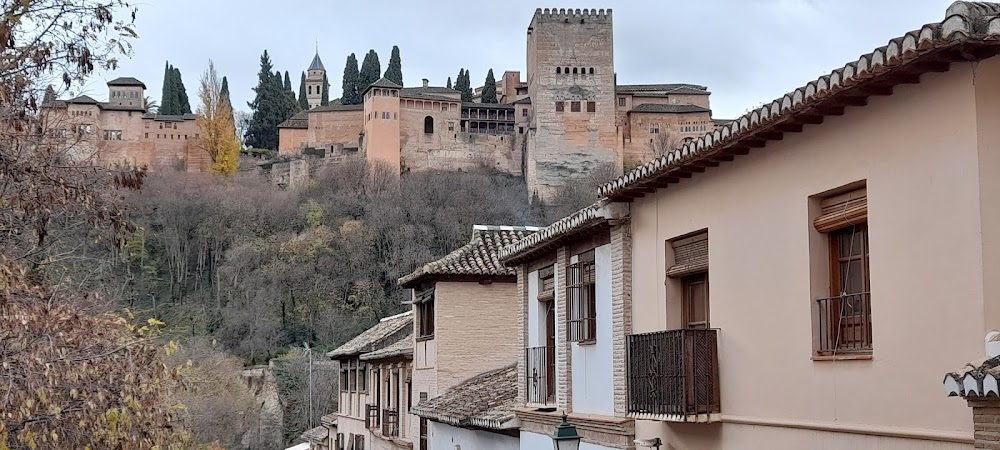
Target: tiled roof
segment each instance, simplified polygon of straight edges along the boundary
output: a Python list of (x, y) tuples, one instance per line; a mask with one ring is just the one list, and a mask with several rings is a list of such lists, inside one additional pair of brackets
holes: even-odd
[(989, 395), (995, 397), (1000, 395), (1000, 387), (997, 382), (1000, 378), (1000, 332), (992, 331), (987, 333), (984, 342), (984, 346), (986, 357), (968, 363), (959, 370), (946, 374), (943, 382), (946, 395), (968, 398), (985, 397)]
[(146, 108), (143, 106), (134, 105), (136, 106), (122, 105), (117, 105), (112, 103), (106, 102), (102, 102), (98, 105), (104, 110), (113, 111), (138, 111), (145, 112)]
[(321, 424), (323, 424), (327, 426), (331, 426), (336, 427), (338, 420), (338, 413), (331, 413), (322, 416), (320, 420)]
[(393, 358), (400, 357), (412, 356), (413, 352), (413, 334), (412, 330), (408, 335), (402, 338), (398, 341), (386, 347), (361, 355), (359, 359), (367, 361)]
[(621, 93), (647, 92), (670, 91), (681, 89), (686, 89), (694, 91), (708, 91), (706, 86), (682, 83), (672, 83), (670, 84), (640, 84), (618, 85), (616, 87), (616, 92)]
[(516, 276), (515, 270), (504, 266), (500, 263), (499, 254), (504, 247), (518, 242), (540, 229), (535, 227), (492, 226), (474, 225), (471, 241), (440, 259), (423, 265), (410, 274), (403, 277), (398, 280), (399, 285), (405, 288), (413, 287), (422, 280), (439, 276), (460, 275), (497, 276)]
[(147, 113), (143, 115), (143, 119), (152, 119), (158, 121), (163, 121), (172, 122), (188, 120), (196, 120), (196, 114), (170, 115), (165, 115), (154, 113)]
[(285, 121), (278, 125), (278, 128), (308, 129), (308, 111), (301, 111)]
[(317, 51), (307, 71), (320, 70), (325, 70), (324, 66)]
[(715, 126), (719, 126), (726, 125), (732, 122), (734, 120), (732, 119), (712, 119), (712, 121)]
[(384, 77), (381, 77), (380, 79), (374, 82), (366, 88), (364, 93), (373, 88), (391, 88), (400, 89), (403, 87), (396, 83), (391, 81)]
[(517, 370), (515, 364), (478, 375), (455, 386), (439, 396), (420, 403), (410, 409), (415, 415), (440, 422), (462, 427), (474, 427), (498, 430), (517, 428), (517, 424), (513, 409), (517, 404)]
[(363, 111), (364, 106), (363, 104), (351, 105), (331, 104), (333, 103), (323, 106), (318, 106), (307, 111), (310, 112), (341, 111)]
[(445, 87), (433, 86), (424, 87), (406, 87), (401, 89), (400, 95), (407, 94), (418, 94), (459, 95), (462, 93), (457, 90)]
[(628, 215), (628, 205), (619, 203), (609, 203), (605, 201), (599, 201), (563, 218), (518, 242), (502, 249), (499, 256), (503, 264), (510, 267), (515, 266), (523, 261), (530, 260), (533, 255), (541, 253), (558, 244), (597, 227), (609, 225), (613, 221)]
[(81, 95), (66, 101), (67, 103), (76, 104), (92, 104), (99, 105), (100, 102), (87, 95)]
[(306, 431), (299, 437), (310, 442), (317, 443), (321, 443), (325, 441), (329, 436), (329, 430), (324, 426), (319, 426)]
[(531, 104), (531, 100), (530, 95), (529, 97), (525, 97), (517, 100), (512, 103), (514, 104)]
[(352, 339), (336, 349), (327, 353), (328, 357), (336, 359), (353, 356), (373, 351), (395, 343), (406, 335), (405, 331), (412, 327), (413, 315), (411, 310), (401, 314), (381, 319), (377, 324)]
[(657, 104), (647, 103), (634, 106), (629, 112), (636, 112), (643, 113), (647, 112), (654, 113), (701, 113), (706, 112), (711, 113), (710, 109), (695, 105), (671, 104)]
[(442, 95), (438, 95), (421, 93), (407, 93), (405, 94), (401, 92), (400, 95), (401, 98), (415, 99), (426, 100), (438, 101), (451, 102), (459, 102), (462, 100), (460, 98), (450, 97)]
[(734, 154), (746, 154), (751, 149), (765, 146), (767, 140), (780, 139), (783, 133), (801, 131), (804, 124), (821, 124), (825, 115), (842, 114), (845, 106), (863, 106), (871, 95), (889, 95), (896, 84), (917, 82), (921, 74), (932, 71), (946, 71), (950, 62), (980, 58), (996, 53), (989, 48), (1000, 46), (1000, 4), (976, 2), (955, 2), (947, 9), (943, 22), (930, 24), (891, 40), (887, 44), (773, 101), (742, 116), (731, 123), (654, 160), (599, 188), (600, 196), (618, 199), (632, 199), (654, 191), (657, 184), (679, 182), (683, 173), (687, 178), (699, 163), (731, 160)]
[(139, 80), (133, 77), (120, 77), (107, 82), (107, 86), (140, 86), (144, 89), (146, 89), (146, 85)]

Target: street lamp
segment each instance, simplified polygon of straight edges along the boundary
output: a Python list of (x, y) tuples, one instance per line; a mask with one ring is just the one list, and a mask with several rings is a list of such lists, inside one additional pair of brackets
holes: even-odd
[(567, 421), (567, 416), (564, 412), (562, 416), (562, 422), (557, 425), (552, 435), (554, 450), (578, 450), (581, 442), (581, 437), (577, 432), (576, 427)]

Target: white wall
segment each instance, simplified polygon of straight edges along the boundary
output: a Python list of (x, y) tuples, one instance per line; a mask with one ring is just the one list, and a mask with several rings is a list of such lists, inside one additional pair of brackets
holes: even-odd
[[(437, 450), (519, 450), (519, 438), (483, 431), (477, 431), (460, 428), (441, 423), (429, 421), (430, 448)], [(546, 448), (551, 448), (551, 443)]]
[[(520, 450), (547, 450), (553, 448), (553, 442), (550, 436), (523, 431), (520, 434)], [(580, 450), (621, 450), (615, 448), (602, 446), (581, 441)], [(463, 445), (462, 450), (467, 450)], [(449, 448), (448, 450), (453, 450)]]
[(528, 300), (527, 304), (528, 312), (528, 336), (527, 347), (536, 347), (544, 345), (545, 340), (544, 335), (544, 310), (541, 309), (541, 304), (537, 301), (538, 289), (538, 271), (533, 271), (528, 274)]
[(596, 280), (597, 343), (583, 345), (572, 343), (572, 407), (574, 412), (614, 416), (612, 349), (612, 331), (611, 244), (595, 248)]

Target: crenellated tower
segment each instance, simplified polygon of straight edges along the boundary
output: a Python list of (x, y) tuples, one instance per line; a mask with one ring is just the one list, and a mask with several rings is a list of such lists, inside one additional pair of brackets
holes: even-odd
[(536, 9), (527, 31), (527, 83), (533, 111), (528, 131), (524, 171), (529, 191), (546, 198), (569, 178), (585, 177), (598, 167), (611, 162), (621, 172), (621, 159), (617, 149), (612, 13), (611, 9)]

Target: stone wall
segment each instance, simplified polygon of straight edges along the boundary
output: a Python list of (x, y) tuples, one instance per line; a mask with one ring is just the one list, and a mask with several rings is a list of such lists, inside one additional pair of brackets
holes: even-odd
[[(714, 129), (710, 112), (676, 113), (643, 113), (628, 113), (624, 120), (622, 130), (623, 157), (626, 165), (632, 165), (649, 161), (658, 156), (653, 150), (653, 145), (662, 146), (661, 140), (669, 136), (669, 141), (673, 142), (673, 147), (679, 146), (684, 139), (700, 137)], [(682, 131), (683, 125), (704, 126), (706, 131)], [(657, 125), (659, 133), (651, 133), (653, 123)]]
[(242, 442), (243, 446), (247, 448), (283, 448), (283, 411), (279, 397), (277, 384), (271, 366), (259, 366), (243, 370), (242, 376), (255, 397), (255, 404), (260, 405), (260, 419), (257, 427), (249, 430), (243, 435)]
[(308, 127), (305, 144), (312, 147), (323, 147), (333, 145), (340, 145), (347, 148), (360, 146), (359, 138), (364, 127), (364, 112), (360, 109), (352, 110), (314, 111), (308, 112)]

